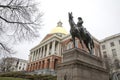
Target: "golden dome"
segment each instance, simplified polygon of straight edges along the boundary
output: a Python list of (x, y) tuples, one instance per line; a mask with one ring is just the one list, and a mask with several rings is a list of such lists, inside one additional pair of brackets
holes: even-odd
[(58, 22), (56, 27), (52, 29), (50, 33), (57, 33), (68, 34), (66, 30), (62, 27), (62, 22), (60, 21)]

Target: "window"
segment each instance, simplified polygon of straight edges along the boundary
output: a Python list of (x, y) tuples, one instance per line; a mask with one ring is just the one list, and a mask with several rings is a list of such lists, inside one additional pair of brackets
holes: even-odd
[(111, 47), (115, 46), (113, 41), (112, 43), (111, 41), (110, 45)]
[(11, 69), (14, 70), (14, 68)]
[(119, 66), (120, 61), (117, 59), (115, 59), (114, 64), (115, 64), (115, 68), (118, 69), (120, 68), (120, 64)]
[(105, 49), (105, 45), (102, 45), (102, 49), (104, 50)]
[(107, 54), (105, 50), (103, 53), (103, 57), (106, 58), (107, 58)]
[(67, 46), (67, 50), (72, 48), (72, 42), (69, 42)]
[(113, 57), (117, 56), (116, 49), (112, 49), (112, 51)]
[(18, 68), (21, 69), (21, 66)]

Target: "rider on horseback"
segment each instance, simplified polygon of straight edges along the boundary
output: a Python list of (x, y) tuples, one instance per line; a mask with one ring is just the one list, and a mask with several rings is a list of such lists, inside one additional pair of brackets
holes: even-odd
[(82, 25), (83, 23), (83, 21), (81, 17), (78, 17), (78, 20), (77, 25), (80, 31), (81, 29), (85, 32), (83, 33), (87, 33), (86, 27), (85, 29)]
[[(91, 55), (93, 52), (92, 48), (93, 49), (94, 48), (94, 44), (91, 34), (85, 29), (87, 28), (84, 28), (82, 24), (83, 24), (83, 21), (81, 17), (78, 17), (78, 19), (77, 26), (80, 32), (81, 38), (82, 36), (83, 41), (90, 52)], [(89, 45), (88, 44), (90, 44), (90, 48)]]
[(82, 27), (83, 21), (81, 17), (78, 17), (78, 21), (77, 25), (79, 28)]

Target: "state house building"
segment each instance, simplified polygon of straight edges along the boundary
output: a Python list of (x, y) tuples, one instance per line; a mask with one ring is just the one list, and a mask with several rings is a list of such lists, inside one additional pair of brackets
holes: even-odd
[[(30, 50), (29, 59), (28, 68), (27, 66), (27, 71), (31, 73), (42, 74), (50, 74), (55, 75), (56, 73), (56, 66), (62, 62), (62, 53), (66, 50), (68, 50), (74, 47), (72, 42), (71, 39), (71, 35), (67, 33), (65, 29), (62, 27), (62, 23), (60, 20), (57, 24), (57, 26), (51, 30), (51, 32), (47, 34), (41, 42), (36, 46)], [(95, 46), (94, 50), (94, 54), (92, 55), (99, 57), (97, 58), (101, 58), (100, 48), (99, 41), (97, 39), (93, 38), (94, 40)], [(76, 37), (76, 45), (77, 47), (82, 49), (81, 45), (80, 44), (78, 39)], [(84, 44), (84, 50), (88, 51), (87, 50), (87, 49)]]

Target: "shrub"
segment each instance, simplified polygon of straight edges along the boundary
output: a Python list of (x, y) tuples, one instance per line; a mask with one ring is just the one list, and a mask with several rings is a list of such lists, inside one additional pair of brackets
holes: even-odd
[(9, 72), (5, 73), (1, 73), (0, 76), (1, 77), (15, 77), (27, 79), (32, 80), (57, 80), (57, 77), (56, 76), (48, 75), (35, 75), (37, 74), (33, 75), (26, 74), (23, 72)]

